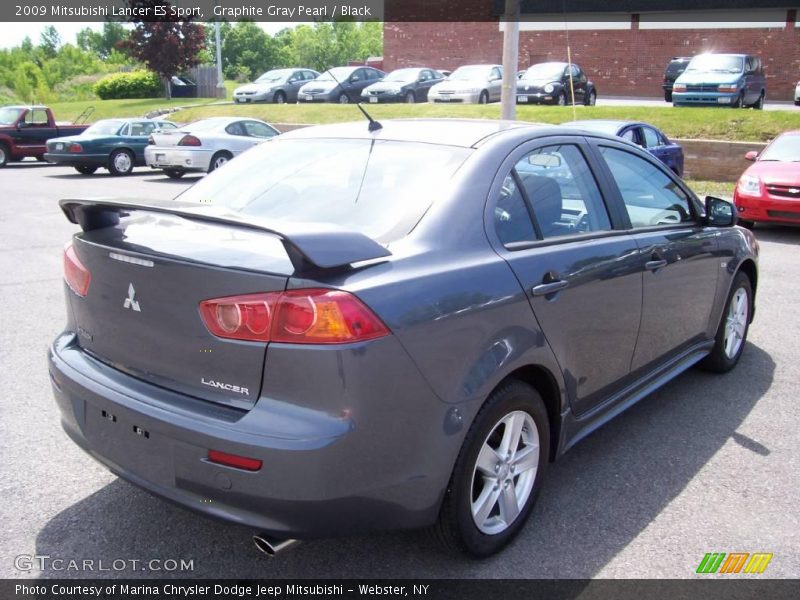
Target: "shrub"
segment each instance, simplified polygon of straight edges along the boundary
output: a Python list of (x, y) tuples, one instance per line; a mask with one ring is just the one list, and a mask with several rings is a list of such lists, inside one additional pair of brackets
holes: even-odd
[(94, 93), (102, 99), (121, 99), (158, 97), (163, 94), (163, 84), (157, 75), (149, 71), (136, 71), (116, 73), (104, 77), (94, 84)]

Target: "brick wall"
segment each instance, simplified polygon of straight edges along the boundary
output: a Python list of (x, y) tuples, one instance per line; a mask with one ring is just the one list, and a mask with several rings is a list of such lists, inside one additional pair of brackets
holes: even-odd
[[(701, 30), (639, 30), (635, 22), (632, 31), (572, 31), (570, 37), (573, 61), (580, 65), (595, 83), (601, 95), (661, 96), (661, 83), (665, 66), (673, 56), (690, 56), (706, 51), (752, 53), (761, 57), (767, 79), (768, 96), (773, 99), (791, 100), (800, 74), (800, 29), (791, 22), (782, 28)], [(384, 66), (387, 71), (404, 66), (427, 66), (452, 70), (460, 65), (472, 63), (501, 62), (503, 37), (496, 22), (419, 22), (413, 23), (387, 22), (384, 27)], [(520, 36), (520, 70), (534, 63), (552, 60), (566, 60), (566, 37), (563, 32), (543, 31), (521, 31)]]

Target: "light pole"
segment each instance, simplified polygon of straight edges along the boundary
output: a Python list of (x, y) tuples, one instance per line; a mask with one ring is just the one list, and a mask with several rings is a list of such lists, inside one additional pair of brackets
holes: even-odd
[(505, 0), (505, 23), (503, 45), (503, 64), (501, 106), (501, 120), (514, 120), (516, 116), (516, 101), (518, 58), (519, 52), (519, 34), (520, 0)]
[[(221, 37), (220, 22), (216, 18), (214, 22), (215, 32), (216, 66), (217, 70), (217, 87), (216, 94), (218, 98), (226, 98), (226, 91), (224, 81), (222, 66)], [(214, 1), (215, 7), (217, 4), (217, 0)]]

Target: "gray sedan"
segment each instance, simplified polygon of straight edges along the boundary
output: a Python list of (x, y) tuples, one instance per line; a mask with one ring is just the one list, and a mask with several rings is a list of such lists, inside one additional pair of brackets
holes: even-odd
[(296, 68), (292, 69), (277, 69), (266, 72), (253, 82), (234, 89), (233, 98), (236, 103), (271, 102), (279, 104), (298, 101), (298, 90), (308, 82), (315, 79), (320, 75), (317, 71), (305, 68)]
[(279, 134), (278, 130), (266, 123), (257, 119), (228, 117), (215, 117), (198, 121), (174, 130), (157, 132), (151, 135), (149, 144), (145, 149), (145, 160), (147, 165), (155, 169), (162, 169), (167, 176), (174, 179), (180, 178), (187, 172), (210, 172), (220, 167), (241, 153)]
[(292, 539), (433, 526), (446, 545), (482, 557), (501, 550), (526, 524), (550, 463), (617, 414), (695, 364), (721, 374), (737, 366), (754, 312), (758, 245), (752, 233), (736, 226), (733, 204), (710, 196), (704, 203), (654, 156), (616, 137), (563, 127), (455, 119), (349, 123), (295, 130), (249, 152), (167, 202), (76, 198), (60, 201), (67, 218), (81, 227), (64, 253), (67, 324), (49, 350), (49, 372), (63, 427), (74, 441), (119, 476), (186, 507), (256, 529), (257, 547), (272, 554), (288, 546)]

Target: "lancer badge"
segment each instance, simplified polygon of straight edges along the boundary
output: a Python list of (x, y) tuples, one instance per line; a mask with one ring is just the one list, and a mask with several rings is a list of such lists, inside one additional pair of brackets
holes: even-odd
[(128, 295), (124, 302), (124, 308), (133, 310), (137, 312), (141, 312), (139, 302), (135, 300), (135, 290), (131, 282), (130, 284), (129, 282)]

